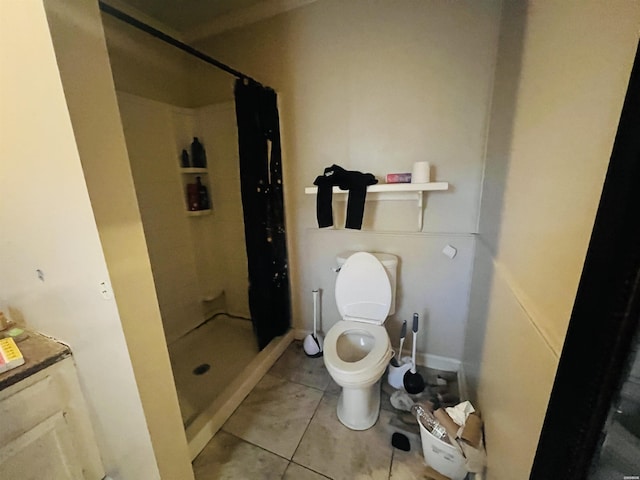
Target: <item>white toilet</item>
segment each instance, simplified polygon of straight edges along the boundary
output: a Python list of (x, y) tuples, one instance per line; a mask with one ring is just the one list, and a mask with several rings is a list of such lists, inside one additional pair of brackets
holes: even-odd
[(324, 340), (324, 363), (331, 376), (342, 388), (337, 409), (338, 418), (347, 427), (354, 430), (365, 430), (374, 425), (378, 418), (380, 406), (380, 389), (379, 382), (393, 354), (387, 332), (383, 325), (387, 316), (395, 312), (395, 287), (398, 258), (394, 255), (362, 252), (348, 252), (338, 258), (339, 264), (344, 261), (336, 280), (335, 293), (336, 303), (342, 319), (329, 329)]

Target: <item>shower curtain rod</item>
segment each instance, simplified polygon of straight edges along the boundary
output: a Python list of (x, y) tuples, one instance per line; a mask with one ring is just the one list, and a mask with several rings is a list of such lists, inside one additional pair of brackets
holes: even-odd
[(112, 16), (169, 44), (195, 57), (244, 81), (252, 82), (261, 85), (258, 81), (247, 75), (242, 73), (200, 51), (166, 34), (109, 5), (101, 0), (97, 1), (101, 11)]

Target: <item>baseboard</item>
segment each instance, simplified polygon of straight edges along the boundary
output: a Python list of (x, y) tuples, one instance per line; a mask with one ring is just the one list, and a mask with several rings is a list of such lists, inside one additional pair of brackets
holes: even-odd
[(435, 369), (454, 372), (458, 372), (461, 366), (461, 361), (457, 359), (432, 354), (416, 353), (416, 364)]
[(313, 333), (313, 331), (311, 330), (299, 329), (295, 329), (293, 330), (294, 340), (298, 340), (302, 341), (308, 335)]

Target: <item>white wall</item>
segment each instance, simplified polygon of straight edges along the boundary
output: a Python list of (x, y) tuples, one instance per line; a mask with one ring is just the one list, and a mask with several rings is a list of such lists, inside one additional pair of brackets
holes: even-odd
[[(178, 170), (179, 162), (174, 126), (173, 110), (167, 105), (121, 94), (118, 98), (128, 153), (152, 268), (166, 339), (170, 343), (201, 323), (203, 319), (200, 288), (189, 223), (191, 219), (185, 216), (185, 201)], [(191, 115), (183, 116), (181, 124), (192, 123), (187, 128), (193, 131), (193, 119)]]
[[(193, 109), (188, 109), (123, 93), (119, 93), (119, 104), (137, 196), (139, 202), (167, 343), (172, 342), (200, 324), (210, 316), (209, 306), (219, 303), (203, 302), (203, 298), (214, 298), (224, 293), (224, 310), (231, 314), (249, 317), (247, 265), (241, 204), (235, 109), (232, 103)], [(180, 152), (184, 149), (190, 151), (189, 146), (194, 136), (198, 136), (207, 151), (208, 174), (201, 176), (208, 187), (212, 203), (212, 215), (187, 217), (184, 184), (195, 181), (195, 175), (184, 176), (179, 170)]]
[[(115, 478), (160, 478), (123, 331), (116, 301), (103, 299), (99, 290), (99, 283), (110, 279), (88, 194), (42, 1), (3, 1), (0, 10), (0, 84), (0, 188), (3, 198), (0, 204), (0, 302), (26, 321), (29, 326), (68, 343), (73, 351), (83, 392), (87, 401), (101, 456), (107, 472)], [(39, 280), (35, 269), (43, 270), (44, 280)]]
[(238, 147), (238, 137), (234, 103), (229, 102), (193, 109), (197, 119), (198, 130), (206, 143), (211, 197), (213, 210), (212, 221), (207, 224), (196, 242), (198, 255), (204, 260), (205, 271), (203, 277), (205, 292), (215, 291), (212, 285), (214, 278), (224, 291), (226, 311), (233, 315), (250, 318), (248, 291), (249, 287), (247, 258), (240, 184), (240, 173)]
[[(322, 327), (325, 332), (341, 318), (335, 304), (334, 289), (336, 273), (331, 268), (336, 266), (335, 256), (345, 250), (345, 245), (357, 250), (364, 249), (376, 252), (385, 252), (400, 256), (395, 314), (385, 322), (393, 345), (397, 348), (402, 320), (408, 320), (410, 325), (413, 312), (420, 313), (420, 338), (424, 346), (422, 350), (430, 355), (456, 359), (461, 358), (463, 345), (460, 341), (464, 333), (471, 276), (468, 268), (473, 259), (474, 239), (472, 235), (432, 235), (360, 232), (322, 230), (318, 232), (307, 230), (307, 244), (321, 267), (306, 271), (307, 276), (303, 280), (305, 285), (312, 285), (322, 289)], [(313, 312), (312, 295), (310, 289), (303, 293), (305, 316), (312, 318)], [(458, 254), (451, 260), (440, 252), (448, 243), (458, 249)], [(409, 259), (403, 256), (403, 252), (412, 252)], [(412, 339), (410, 334), (407, 341), (410, 346)]]
[[(333, 279), (324, 275), (333, 264), (327, 260), (337, 251), (357, 248), (393, 250), (412, 271), (402, 287), (404, 294), (399, 307), (400, 317), (409, 317), (415, 311), (429, 313), (428, 328), (420, 338), (419, 351), (461, 359), (466, 308), (473, 242), (459, 238), (476, 232), (486, 128), (500, 14), (500, 2), (408, 1), (404, 2), (362, 1), (345, 2), (326, 0), (199, 42), (196, 47), (275, 88), (279, 95), (284, 157), (284, 173), (294, 326), (305, 330), (312, 327), (311, 289), (318, 287), (332, 293)], [(371, 232), (319, 232), (315, 218), (315, 197), (304, 195), (304, 190), (326, 166), (336, 163), (348, 169), (371, 172), (382, 178), (389, 172), (410, 171), (413, 161), (431, 160), (436, 179), (451, 182), (451, 191), (428, 194), (424, 233), (384, 237)], [(416, 204), (409, 202), (379, 202), (367, 204), (365, 228), (411, 232), (416, 229)], [(455, 302), (445, 299), (448, 308), (436, 307), (438, 278), (443, 275), (448, 279), (453, 275)], [(461, 255), (442, 268), (441, 245), (458, 244)], [(224, 83), (199, 83), (196, 77), (191, 79), (195, 94)], [(388, 324), (392, 336), (397, 336), (397, 321)], [(338, 314), (327, 305), (325, 312), (329, 319)]]
[(464, 364), (484, 417), (489, 459), (488, 479), (527, 478), (532, 464), (584, 260), (636, 48), (640, 23), (640, 3), (624, 1), (544, 2), (505, 2), (488, 142), (479, 235), (474, 268)]
[[(108, 267), (115, 298), (150, 436), (157, 469), (161, 477), (189, 479), (193, 475), (163, 332), (152, 275), (123, 135), (100, 16), (97, 4), (80, 0), (46, 0), (45, 5), (68, 111), (104, 254)], [(147, 470), (152, 465), (141, 464)]]
[[(230, 76), (177, 49), (106, 14), (101, 14), (116, 90), (182, 107), (192, 107), (213, 104), (232, 98), (233, 84)], [(153, 26), (172, 35), (171, 29), (151, 21)], [(201, 89), (193, 89), (194, 84), (202, 85)], [(141, 21), (150, 21), (147, 17)], [(117, 9), (121, 5), (114, 5)]]

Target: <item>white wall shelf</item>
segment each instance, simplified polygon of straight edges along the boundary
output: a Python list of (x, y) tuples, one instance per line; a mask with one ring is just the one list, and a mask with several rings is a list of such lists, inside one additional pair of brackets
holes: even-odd
[[(378, 184), (367, 186), (367, 201), (416, 200), (418, 208), (418, 231), (422, 231), (423, 225), (423, 215), (424, 193), (431, 191), (445, 191), (449, 189), (449, 182), (432, 182), (428, 183), (408, 183)], [(334, 198), (339, 201), (343, 201), (347, 199), (348, 190), (343, 190), (336, 186), (333, 186), (333, 194), (341, 194)], [(305, 194), (313, 195), (317, 194), (318, 187), (305, 187)]]
[(205, 209), (203, 210), (188, 210), (187, 212), (187, 216), (191, 216), (192, 217), (209, 215), (212, 213), (212, 209)]
[(181, 182), (185, 197), (185, 203), (187, 216), (191, 217), (204, 216), (212, 213), (212, 209), (194, 210), (189, 210), (189, 204), (188, 193), (186, 190), (187, 184), (193, 183), (197, 177), (200, 177), (202, 183), (207, 189), (210, 205), (212, 201), (208, 167), (180, 167), (179, 170), (182, 180)]
[[(431, 182), (429, 183), (404, 183), (382, 184), (375, 184), (367, 187), (367, 193), (371, 193), (382, 192), (387, 193), (394, 192), (413, 192), (436, 191), (448, 190), (449, 186), (449, 182)], [(305, 187), (305, 194), (317, 194), (317, 187)], [(333, 187), (333, 192), (347, 194), (349, 190), (343, 190), (336, 186)]]

